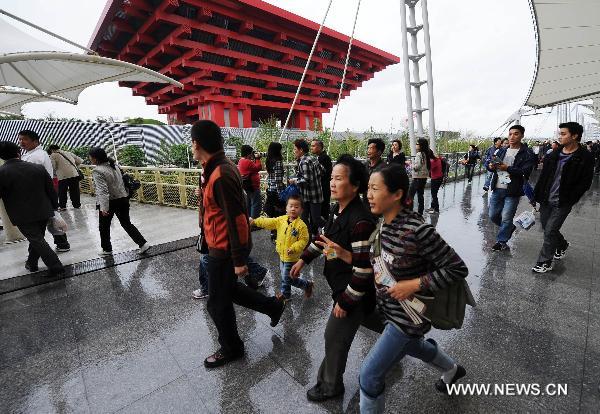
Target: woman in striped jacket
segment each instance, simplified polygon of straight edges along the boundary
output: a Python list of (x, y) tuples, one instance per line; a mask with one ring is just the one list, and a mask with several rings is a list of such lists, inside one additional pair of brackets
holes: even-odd
[(447, 385), (452, 384), (465, 375), (465, 369), (459, 365), (430, 339), (424, 339), (424, 335), (431, 329), (431, 324), (410, 306), (414, 293), (421, 292), (434, 293), (468, 276), (468, 269), (456, 252), (442, 239), (433, 226), (425, 224), (421, 216), (405, 208), (405, 198), (410, 184), (405, 169), (397, 165), (389, 165), (371, 176), (369, 182), (368, 199), (372, 214), (383, 216), (383, 222), (380, 229), (381, 255), (377, 257), (373, 255), (375, 248), (371, 247), (378, 310), (386, 317), (386, 327), (362, 364), (360, 375), (360, 403), (361, 413), (379, 413), (384, 411), (384, 389), (386, 373), (406, 355), (420, 359), (438, 369), (443, 374), (435, 385), (439, 392), (447, 393)]

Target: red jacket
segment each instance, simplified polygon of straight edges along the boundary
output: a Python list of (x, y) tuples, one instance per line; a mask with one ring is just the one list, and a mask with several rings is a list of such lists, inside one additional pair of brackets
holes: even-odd
[(439, 157), (435, 158), (431, 158), (430, 163), (430, 176), (432, 180), (437, 179), (443, 178), (444, 174), (443, 168), (442, 157)]
[(260, 180), (259, 171), (261, 171), (262, 167), (260, 159), (253, 161), (246, 158), (241, 158), (238, 163), (238, 167), (239, 171), (242, 176), (249, 176), (251, 180), (254, 190), (260, 189)]
[(246, 265), (248, 255), (251, 249), (251, 239), (246, 208), (246, 201), (243, 194), (240, 175), (235, 165), (226, 158), (223, 151), (219, 151), (212, 156), (204, 166), (200, 215), (204, 237), (210, 256), (221, 258), (231, 258), (235, 267)]

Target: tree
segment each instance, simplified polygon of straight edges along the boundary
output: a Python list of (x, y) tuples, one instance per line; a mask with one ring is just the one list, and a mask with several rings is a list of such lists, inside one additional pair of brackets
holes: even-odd
[(272, 116), (266, 121), (261, 120), (259, 124), (258, 138), (257, 138), (254, 146), (254, 150), (261, 152), (266, 152), (270, 143), (279, 140), (280, 131), (277, 125), (277, 117)]
[(150, 125), (166, 125), (166, 124), (158, 120), (154, 119), (138, 117), (134, 118), (129, 118), (125, 119), (124, 123), (131, 125), (141, 125), (145, 124)]
[(117, 152), (119, 163), (124, 166), (141, 167), (145, 166), (145, 155), (143, 151), (139, 146), (135, 145), (127, 145), (120, 148)]

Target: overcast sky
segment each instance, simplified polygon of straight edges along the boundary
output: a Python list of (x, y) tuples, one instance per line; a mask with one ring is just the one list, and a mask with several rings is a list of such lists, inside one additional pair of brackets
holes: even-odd
[[(472, 131), (478, 135), (489, 135), (523, 104), (534, 75), (535, 59), (535, 37), (528, 0), (465, 0), (459, 1), (429, 0), (434, 80), (436, 126), (438, 130)], [(362, 131), (372, 127), (380, 131), (396, 130), (405, 126), (406, 114), (403, 68), (400, 63), (385, 69), (341, 102), (336, 129)], [(87, 45), (105, 4), (105, 0), (0, 0), (0, 7), (82, 44)], [(158, 115), (156, 106), (147, 106), (142, 97), (132, 97), (130, 88), (118, 88), (116, 83), (91, 87), (81, 93), (78, 106), (58, 103), (36, 103), (25, 106), (24, 114), (31, 117), (42, 117), (50, 113), (62, 117), (75, 117), (83, 119), (112, 116), (118, 119), (141, 116), (166, 121), (166, 116)], [(356, 32), (356, 38), (401, 57), (400, 11), (398, 0), (363, 0)], [(325, 25), (349, 35), (352, 29), (356, 0), (334, 0)], [(324, 0), (268, 0), (273, 4), (320, 23), (328, 2)], [(555, 116), (526, 117), (523, 121), (530, 135), (551, 134), (555, 127)], [(323, 118), (325, 127), (331, 125), (335, 108)], [(61, 44), (44, 37), (45, 41), (55, 44)], [(422, 87), (424, 94), (424, 101), (426, 106), (426, 89)], [(425, 78), (424, 64), (420, 74)], [(417, 8), (419, 22), (421, 9)]]

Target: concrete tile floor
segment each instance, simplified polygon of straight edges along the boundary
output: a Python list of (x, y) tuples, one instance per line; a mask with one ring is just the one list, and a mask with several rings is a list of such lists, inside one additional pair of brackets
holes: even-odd
[[(322, 336), (331, 301), (320, 261), (308, 267), (304, 275), (316, 282), (315, 297), (305, 301), (297, 290), (279, 326), (271, 328), (266, 317), (238, 307), (238, 326), (246, 343), (247, 357), (218, 370), (207, 371), (201, 360), (217, 347), (216, 333), (205, 308), (205, 302), (192, 300), (189, 293), (197, 286), (197, 252), (190, 248), (0, 296), (0, 366), (1, 412), (233, 412), (237, 413), (272, 412), (320, 413), (358, 412), (358, 373), (361, 363), (378, 336), (361, 328), (352, 346), (345, 375), (346, 393), (342, 399), (321, 404), (308, 403), (304, 394), (313, 383), (324, 352)], [(470, 272), (469, 281), (479, 306), (468, 310), (463, 330), (455, 331), (432, 331), (429, 335), (467, 368), (466, 384), (513, 383), (568, 384), (567, 396), (475, 396), (448, 397), (437, 394), (432, 387), (438, 375), (419, 361), (407, 358), (390, 372), (386, 390), (386, 412), (600, 412), (600, 282), (598, 207), (600, 196), (598, 181), (566, 222), (563, 231), (572, 244), (566, 259), (549, 275), (534, 275), (530, 271), (542, 242), (539, 227), (515, 233), (510, 252), (490, 253), (496, 230), (486, 219), (487, 208), (476, 177), (471, 187), (461, 182), (449, 185), (442, 191), (443, 210), (436, 222), (440, 232), (467, 262)], [(277, 257), (266, 232), (256, 232), (254, 255), (269, 268), (264, 292), (272, 295), (279, 286)], [(518, 210), (528, 208), (524, 200)]]

